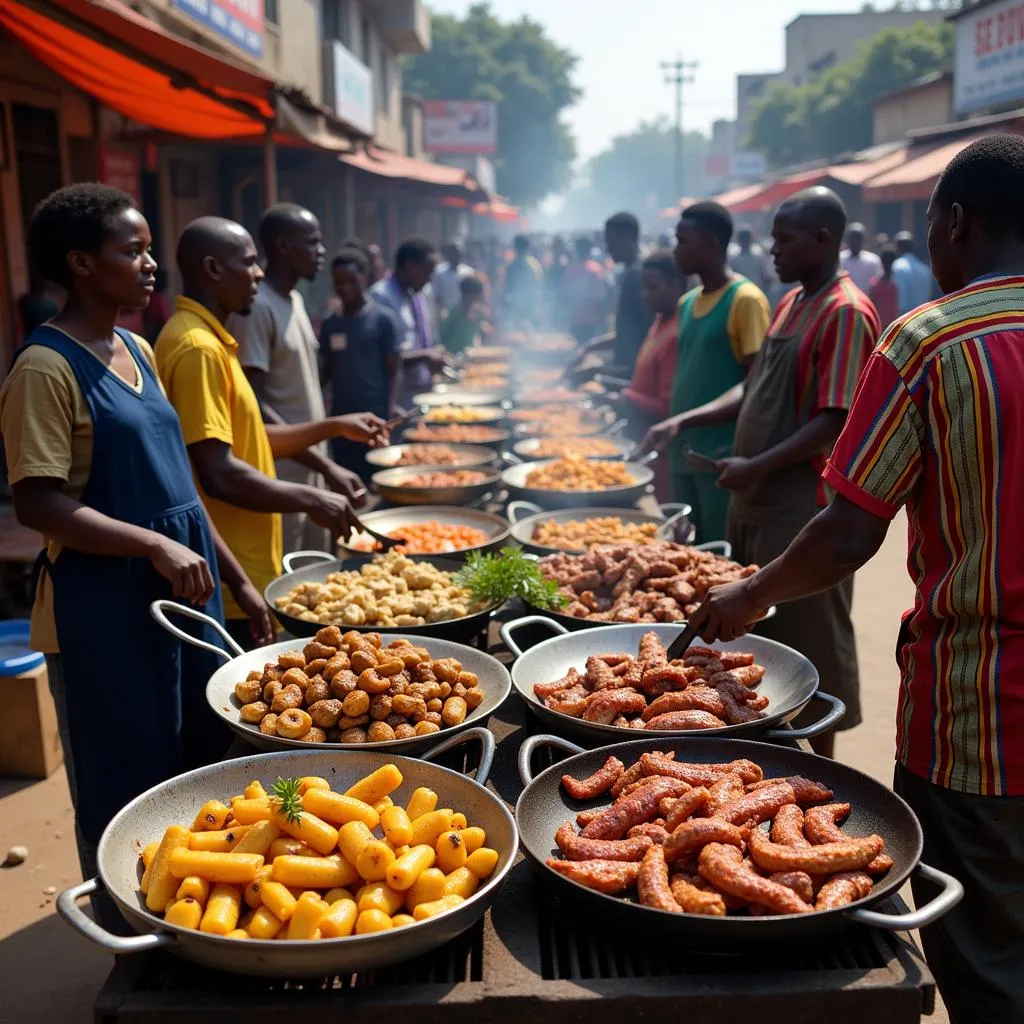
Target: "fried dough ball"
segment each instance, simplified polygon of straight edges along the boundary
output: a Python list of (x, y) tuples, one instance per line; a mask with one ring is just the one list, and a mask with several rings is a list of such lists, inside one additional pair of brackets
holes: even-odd
[(305, 711), (293, 707), (281, 713), (278, 718), (277, 725), (278, 736), (289, 739), (300, 739), (309, 732), (313, 724), (310, 715)]
[(274, 713), (268, 713), (262, 720), (259, 725), (261, 733), (268, 735), (277, 735), (277, 727), (278, 715)]
[(300, 708), (303, 702), (303, 692), (297, 685), (289, 685), (276, 694), (271, 705), (271, 710), (279, 714), (289, 709)]
[(259, 700), (263, 692), (263, 688), (259, 677), (254, 680), (248, 679), (235, 685), (234, 692), (236, 698), (242, 704), (248, 704)]
[(334, 728), (343, 713), (343, 705), (341, 701), (336, 699), (322, 699), (309, 706), (308, 710), (314, 724), (323, 729)]
[(270, 713), (271, 709), (265, 702), (259, 701), (244, 704), (240, 711), (240, 716), (244, 722), (252, 724), (259, 724)]

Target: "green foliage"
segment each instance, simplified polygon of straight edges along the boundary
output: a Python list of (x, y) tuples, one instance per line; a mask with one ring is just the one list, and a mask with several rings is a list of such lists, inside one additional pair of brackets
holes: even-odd
[(296, 778), (285, 779), (279, 776), (271, 788), (271, 797), (277, 804), (279, 809), (285, 816), (288, 822), (293, 823), (301, 820), (302, 808), (300, 789), (300, 780)]
[(497, 552), (484, 555), (474, 551), (468, 555), (463, 569), (456, 574), (455, 580), (458, 585), (466, 587), (477, 600), (498, 604), (517, 597), (534, 606), (545, 609), (562, 607), (566, 602), (556, 583), (543, 576), (535, 559), (528, 557), (519, 545), (511, 544)]
[(831, 68), (814, 81), (800, 87), (778, 83), (755, 109), (747, 146), (766, 153), (771, 164), (780, 166), (857, 150), (872, 143), (872, 98), (902, 87), (927, 74), (946, 69), (953, 59), (953, 26), (945, 22), (919, 23), (904, 29), (888, 29), (861, 46), (851, 60)]
[(442, 14), (432, 15), (432, 50), (410, 60), (405, 71), (405, 91), (430, 99), (468, 99), (495, 100), (498, 104), (498, 152), (495, 160), (498, 190), (518, 205), (531, 205), (568, 184), (576, 143), (561, 116), (581, 95), (571, 80), (578, 58), (552, 41), (541, 24), (525, 16), (514, 22), (500, 22), (486, 2), (471, 6), (463, 18)]

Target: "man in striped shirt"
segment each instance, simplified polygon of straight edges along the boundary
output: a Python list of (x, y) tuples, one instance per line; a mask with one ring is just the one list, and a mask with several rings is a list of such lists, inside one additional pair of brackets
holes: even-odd
[(1018, 540), (1024, 503), (1024, 297), (1024, 137), (992, 136), (973, 143), (952, 160), (936, 186), (928, 211), (928, 243), (933, 269), (946, 297), (913, 310), (890, 326), (862, 376), (851, 412), (824, 474), (838, 496), (778, 559), (740, 585), (713, 589), (696, 617), (705, 638), (738, 636), (769, 606), (835, 586), (877, 552), (895, 512), (906, 505), (910, 527), (909, 569), (916, 586), (915, 607), (904, 616), (898, 648), (901, 683), (897, 721), (896, 791), (915, 809), (925, 833), (924, 861), (961, 879), (966, 897), (951, 912), (921, 932), (925, 951), (954, 1024), (1017, 1024), (1024, 1019), (1024, 728), (1024, 550)]

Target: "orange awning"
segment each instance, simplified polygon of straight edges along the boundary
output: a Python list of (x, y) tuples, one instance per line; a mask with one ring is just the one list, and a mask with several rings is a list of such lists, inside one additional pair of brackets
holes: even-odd
[(520, 210), (499, 198), (494, 198), (487, 202), (479, 203), (474, 206), (474, 213), (489, 217), (493, 220), (505, 223), (517, 223), (520, 218)]
[(874, 178), (865, 186), (863, 194), (865, 200), (872, 203), (928, 200), (939, 177), (951, 160), (963, 149), (980, 137), (976, 133), (958, 138), (936, 148), (932, 146), (922, 151), (918, 149), (910, 151), (907, 160), (902, 164)]
[(470, 173), (460, 168), (406, 156), (385, 150), (375, 149), (371, 153), (364, 151), (338, 156), (342, 163), (359, 170), (386, 178), (456, 190), (473, 195), (480, 195), (482, 190)]
[(205, 139), (228, 139), (261, 135), (274, 115), (271, 99), (274, 82), (183, 42), (116, 0), (50, 0), (49, 8), (60, 7), (73, 15), (66, 20), (23, 0), (0, 0), (0, 26), (57, 75), (122, 115), (159, 131)]
[(796, 174), (781, 179), (770, 184), (761, 186), (752, 194), (743, 199), (729, 203), (728, 208), (732, 214), (771, 211), (789, 197), (802, 189), (810, 187), (826, 177), (825, 168)]
[(879, 175), (903, 164), (908, 158), (908, 148), (904, 146), (874, 160), (867, 160), (853, 163), (833, 165), (825, 169), (824, 176), (851, 185), (864, 185)]
[(761, 191), (767, 186), (763, 183), (757, 183), (736, 187), (713, 197), (714, 201), (731, 210), (734, 204), (742, 202)]

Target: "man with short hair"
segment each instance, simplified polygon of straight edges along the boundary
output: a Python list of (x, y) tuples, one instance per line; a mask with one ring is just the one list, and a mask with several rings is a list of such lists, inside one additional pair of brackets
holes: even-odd
[(461, 244), (453, 239), (444, 244), (441, 251), (443, 262), (439, 264), (433, 275), (431, 289), (438, 313), (438, 322), (442, 322), (445, 318), (460, 302), (459, 284), (465, 278), (474, 276), (474, 268), (462, 261), (463, 254)]
[(761, 289), (765, 291), (769, 283), (766, 264), (766, 256), (760, 245), (755, 242), (752, 230), (746, 226), (736, 232), (735, 242), (730, 245), (728, 261), (731, 268)]
[(902, 231), (895, 237), (895, 244), (898, 255), (893, 265), (892, 275), (898, 290), (900, 315), (905, 314), (930, 301), (934, 292), (934, 279), (930, 269), (915, 253), (913, 236), (907, 231)]
[(859, 289), (866, 294), (873, 280), (882, 270), (881, 260), (879, 256), (863, 247), (867, 232), (863, 225), (855, 222), (848, 227), (846, 234), (847, 247), (840, 253), (840, 265)]
[(532, 247), (529, 237), (524, 234), (517, 234), (513, 240), (514, 256), (505, 269), (503, 302), (509, 325), (517, 328), (527, 326), (538, 327), (543, 313), (542, 305), (544, 274), (541, 264), (532, 254)]
[[(901, 318), (888, 329), (868, 363), (824, 476), (837, 494), (777, 559), (740, 584), (713, 588), (693, 618), (707, 640), (738, 637), (773, 604), (800, 600), (838, 585), (876, 555), (897, 512), (905, 506), (909, 523), (909, 568), (916, 586), (914, 608), (904, 615), (896, 653), (901, 675), (894, 787), (920, 820), (924, 838), (922, 861), (962, 882), (964, 900), (921, 930), (922, 945), (953, 1024), (1017, 1024), (1024, 1019), (1024, 747), (1019, 740), (1024, 726), (1024, 550), (1017, 541), (1024, 502), (1024, 477), (1017, 471), (1024, 454), (1024, 138), (1000, 134), (979, 140), (955, 155), (937, 182), (927, 211), (929, 255), (944, 296)], [(934, 897), (934, 886), (916, 875), (912, 882), (917, 905)]]
[(437, 252), (430, 242), (416, 237), (402, 242), (396, 250), (394, 272), (372, 285), (368, 292), (377, 305), (390, 310), (397, 320), (400, 360), (399, 404), (405, 408), (411, 407), (415, 395), (430, 390), (433, 372), (438, 371), (447, 362), (443, 350), (434, 344), (429, 303), (423, 292), (429, 283), (437, 265)]

